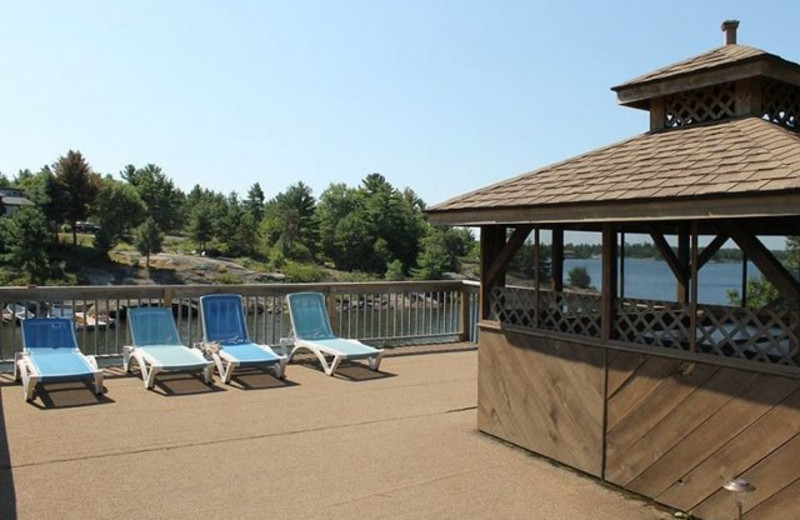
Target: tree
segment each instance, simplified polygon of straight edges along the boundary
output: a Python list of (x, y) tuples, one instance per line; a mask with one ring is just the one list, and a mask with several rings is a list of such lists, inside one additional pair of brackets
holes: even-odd
[(64, 196), (63, 218), (72, 226), (73, 245), (77, 245), (77, 237), (76, 222), (87, 218), (90, 206), (94, 201), (100, 189), (100, 176), (94, 173), (80, 152), (70, 150), (67, 155), (59, 158), (52, 166), (55, 177), (55, 188)]
[(3, 223), (2, 230), (2, 250), (8, 263), (17, 267), (29, 283), (42, 284), (46, 282), (50, 273), (50, 252), (53, 242), (52, 235), (49, 230), (45, 216), (39, 209), (33, 206), (23, 206), (11, 219)]
[(569, 285), (581, 289), (588, 289), (591, 285), (591, 278), (585, 266), (575, 266), (569, 271), (568, 275)]
[(149, 164), (142, 168), (136, 168), (132, 165), (126, 166), (119, 175), (135, 188), (146, 205), (148, 214), (154, 219), (162, 231), (169, 232), (179, 229), (182, 221), (182, 212), (185, 196), (163, 172), (161, 168), (153, 164)]
[(265, 195), (260, 185), (257, 181), (251, 187), (248, 192), (248, 196), (244, 203), (245, 208), (253, 217), (256, 222), (260, 222), (264, 216), (264, 211)]
[(268, 246), (274, 248), (278, 247), (285, 258), (301, 261), (312, 261), (316, 255), (318, 243), (319, 229), (316, 213), (316, 202), (312, 194), (311, 188), (300, 182), (294, 185), (289, 186), (285, 192), (280, 193), (266, 205), (265, 214), (260, 230)]
[(97, 198), (94, 214), (97, 216), (100, 229), (95, 236), (95, 246), (104, 251), (108, 251), (121, 239), (142, 222), (147, 208), (135, 189), (128, 184), (112, 180), (106, 180)]
[(151, 217), (148, 217), (141, 226), (137, 228), (134, 241), (134, 244), (138, 252), (146, 256), (146, 266), (149, 270), (149, 263), (150, 255), (162, 251), (163, 235), (155, 220)]
[(191, 213), (189, 227), (189, 235), (191, 239), (198, 243), (201, 250), (205, 252), (207, 243), (213, 236), (214, 230), (212, 210), (210, 204), (201, 204)]

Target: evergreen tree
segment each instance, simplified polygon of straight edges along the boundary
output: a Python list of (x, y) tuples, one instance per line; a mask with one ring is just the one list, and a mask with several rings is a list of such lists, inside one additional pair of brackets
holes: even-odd
[[(100, 176), (94, 173), (80, 152), (70, 150), (66, 156), (60, 157), (52, 167), (55, 177), (55, 183), (54, 188), (64, 197), (63, 218), (72, 226), (73, 245), (77, 245), (77, 237), (76, 222), (87, 218), (90, 206), (94, 201), (100, 189)], [(49, 195), (53, 198), (55, 194), (52, 191)]]
[(149, 270), (149, 263), (150, 255), (162, 251), (163, 235), (155, 220), (151, 217), (148, 217), (143, 224), (138, 227), (135, 234), (134, 243), (137, 250), (142, 254), (146, 256), (146, 266)]
[(163, 172), (161, 168), (153, 164), (149, 164), (142, 168), (136, 168), (132, 165), (125, 166), (120, 176), (136, 189), (147, 208), (147, 212), (156, 222), (161, 230), (165, 232), (170, 232), (180, 229), (182, 221), (182, 212), (185, 196)]
[(97, 217), (100, 229), (95, 236), (95, 246), (104, 251), (110, 250), (121, 239), (141, 223), (146, 212), (146, 208), (137, 191), (128, 184), (109, 179), (103, 182), (103, 187), (98, 195), (94, 213)]
[(265, 195), (260, 185), (257, 181), (251, 187), (248, 192), (248, 196), (244, 203), (246, 209), (252, 216), (255, 222), (260, 222), (264, 216), (264, 211)]
[(18, 210), (12, 218), (4, 222), (2, 228), (2, 251), (8, 263), (17, 267), (28, 283), (39, 284), (45, 283), (49, 277), (50, 271), (50, 250), (53, 244), (52, 235), (49, 230), (45, 216), (39, 209), (33, 206), (24, 206)]

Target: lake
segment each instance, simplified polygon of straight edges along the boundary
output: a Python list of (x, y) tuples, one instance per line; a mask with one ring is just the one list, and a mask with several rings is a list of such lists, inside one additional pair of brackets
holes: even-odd
[[(676, 283), (675, 278), (666, 263), (661, 260), (633, 258), (626, 258), (625, 263), (625, 282), (624, 293), (625, 297), (659, 300), (676, 300)], [(698, 299), (700, 303), (713, 304), (729, 304), (726, 291), (730, 289), (735, 289), (741, 292), (742, 263), (717, 263), (709, 262), (699, 272)], [(590, 259), (565, 259), (564, 264), (564, 275), (567, 282), (569, 272), (573, 267), (582, 266), (586, 268), (594, 287), (602, 290), (602, 261), (598, 258)], [(749, 278), (761, 275), (753, 263), (748, 263), (747, 272)]]

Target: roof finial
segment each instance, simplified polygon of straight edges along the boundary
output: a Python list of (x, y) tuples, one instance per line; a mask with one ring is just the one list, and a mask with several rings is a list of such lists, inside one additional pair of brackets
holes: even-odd
[(737, 42), (737, 29), (739, 25), (739, 20), (727, 20), (722, 23), (721, 29), (725, 32), (725, 45), (735, 45)]

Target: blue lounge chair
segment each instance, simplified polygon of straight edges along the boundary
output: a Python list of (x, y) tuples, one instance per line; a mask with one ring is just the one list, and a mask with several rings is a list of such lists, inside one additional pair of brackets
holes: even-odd
[[(324, 295), (320, 293), (306, 292), (290, 294), (286, 297), (289, 309), (293, 333), (292, 341), (293, 346), (289, 357), (289, 361), (299, 349), (308, 349), (317, 357), (327, 375), (333, 375), (339, 364), (344, 360), (368, 360), (371, 369), (377, 371), (383, 355), (383, 351), (364, 344), (357, 340), (339, 338), (333, 334), (325, 304)], [(329, 364), (326, 357), (333, 357)]]
[(274, 352), (269, 346), (255, 344), (249, 338), (243, 309), (241, 296), (230, 294), (205, 295), (200, 298), (203, 333), (205, 343), (219, 343), (219, 351), (211, 352), (224, 383), (229, 383), (235, 370), (239, 367), (271, 366), (278, 378), (284, 378), (287, 357)]
[(15, 380), (21, 379), (26, 401), (33, 400), (37, 383), (65, 382), (89, 379), (93, 380), (96, 394), (101, 394), (103, 390), (103, 372), (98, 366), (94, 356), (87, 356), (81, 353), (78, 347), (72, 320), (68, 318), (42, 318), (25, 319), (21, 321), (23, 346), (23, 351), (15, 356), (14, 373)]
[(128, 373), (131, 359), (137, 360), (146, 389), (154, 388), (156, 374), (162, 373), (202, 371), (206, 385), (213, 381), (213, 361), (206, 359), (201, 350), (184, 346), (181, 341), (170, 309), (158, 307), (142, 307), (129, 309), (127, 317), (133, 345), (123, 347), (124, 370)]

